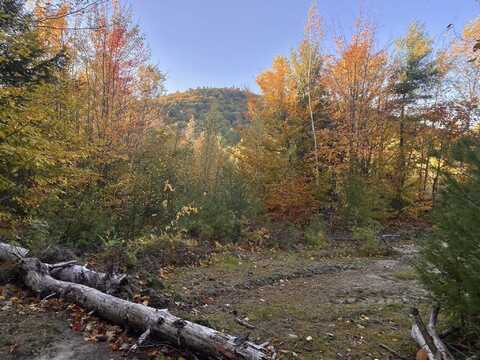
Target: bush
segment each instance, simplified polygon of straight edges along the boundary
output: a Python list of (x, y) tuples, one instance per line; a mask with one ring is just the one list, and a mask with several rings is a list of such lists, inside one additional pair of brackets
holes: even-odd
[(273, 246), (277, 246), (283, 249), (289, 249), (297, 247), (299, 244), (301, 245), (303, 237), (303, 232), (301, 227), (296, 224), (288, 222), (277, 222), (269, 224), (271, 235), (268, 245)]
[(352, 230), (352, 236), (354, 240), (361, 242), (361, 246), (360, 250), (364, 255), (371, 256), (381, 253), (381, 245), (378, 239), (378, 234), (380, 230), (380, 227), (378, 223), (372, 223), (362, 227), (354, 227)]
[[(246, 181), (241, 178), (239, 173), (230, 165), (225, 165), (218, 177), (218, 182), (216, 186), (209, 191), (203, 191), (199, 185), (192, 184), (190, 191), (186, 194), (198, 209), (198, 213), (193, 216), (184, 218), (179, 222), (179, 226), (188, 231), (191, 235), (196, 236), (203, 240), (212, 241), (219, 241), (225, 243), (234, 242), (238, 242), (243, 234), (242, 229), (246, 218), (251, 218), (258, 210), (257, 200), (253, 199), (250, 189)], [(187, 197), (183, 201), (187, 201)]]
[(51, 193), (46, 196), (39, 205), (31, 208), (29, 212), (22, 220), (18, 221), (14, 229), (6, 235), (11, 238), (21, 239), (22, 245), (27, 247), (37, 256), (48, 256), (43, 253), (48, 250), (49, 254), (53, 258), (58, 257), (51, 251), (63, 251), (68, 248), (74, 251), (81, 250), (94, 250), (103, 247), (102, 239), (110, 236), (115, 230), (116, 214), (112, 212), (105, 200), (104, 192), (94, 185), (77, 185), (76, 189), (73, 185)]
[(241, 224), (239, 215), (226, 204), (221, 201), (216, 201), (212, 198), (205, 202), (200, 209), (198, 214), (195, 218), (194, 222), (190, 224), (190, 229), (197, 233), (201, 239), (210, 240), (216, 240), (224, 242), (235, 242), (239, 239), (241, 232)]
[(372, 222), (382, 222), (386, 217), (389, 211), (387, 197), (387, 192), (382, 189), (382, 184), (378, 183), (372, 184), (372, 180), (355, 174), (348, 182), (345, 186), (344, 193), (344, 202), (341, 211), (341, 216), (348, 225), (352, 227), (366, 227), (370, 226)]
[(265, 227), (253, 228), (249, 228), (247, 223), (243, 224), (243, 228), (244, 226), (243, 232), (243, 236), (247, 244), (248, 244), (255, 249), (256, 248), (263, 247), (271, 238), (271, 234), (269, 230)]
[(480, 187), (480, 146), (478, 142), (464, 141), (457, 146), (452, 156), (458, 163), (462, 163), (465, 174), (443, 175), (443, 189), (440, 200), (433, 217), (434, 225), (433, 235), (424, 240), (421, 247), (421, 259), (417, 268), (424, 283), (453, 316), (453, 318), (463, 322), (463, 328), (472, 334), (478, 339), (480, 335)]
[(22, 235), (22, 242), (24, 246), (28, 249), (34, 254), (39, 254), (43, 250), (47, 248), (52, 242), (50, 236), (50, 231), (49, 224), (45, 221), (38, 219), (28, 219), (25, 223), (25, 231)]
[(322, 247), (326, 244), (327, 238), (325, 232), (325, 225), (323, 219), (319, 216), (314, 216), (309, 223), (305, 229), (304, 238), (305, 244), (308, 246), (318, 248)]
[(104, 239), (105, 245), (103, 251), (99, 253), (97, 259), (99, 263), (106, 264), (116, 269), (121, 269), (125, 270), (137, 267), (143, 271), (148, 272), (156, 271), (160, 268), (168, 266), (180, 266), (197, 264), (202, 260), (207, 258), (211, 253), (211, 247), (205, 244), (201, 244), (196, 241), (185, 236), (185, 234), (180, 232), (158, 235), (152, 234), (144, 235), (136, 239), (127, 241), (117, 238)]

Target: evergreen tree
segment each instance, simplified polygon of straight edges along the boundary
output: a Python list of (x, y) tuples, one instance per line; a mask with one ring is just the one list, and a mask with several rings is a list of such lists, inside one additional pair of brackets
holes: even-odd
[(418, 112), (418, 107), (411, 107), (414, 105), (418, 105), (419, 101), (427, 99), (432, 88), (432, 85), (436, 80), (439, 74), (435, 61), (432, 58), (432, 39), (428, 37), (422, 25), (415, 22), (411, 24), (405, 37), (397, 40), (397, 62), (395, 72), (395, 81), (393, 87), (393, 94), (397, 96), (398, 101), (399, 115), (399, 139), (398, 156), (396, 170), (396, 194), (394, 204), (394, 208), (400, 211), (406, 206), (408, 202), (405, 198), (405, 188), (408, 175), (409, 165), (409, 148), (410, 150), (408, 135), (413, 133), (409, 126), (409, 120), (415, 120)]
[(423, 244), (421, 261), (418, 268), (426, 285), (456, 318), (465, 321), (465, 325), (476, 335), (480, 335), (480, 224), (478, 220), (480, 215), (480, 142), (476, 139), (468, 139), (459, 143), (452, 152), (452, 157), (456, 164), (455, 170), (464, 172), (444, 176), (444, 185), (440, 202), (434, 218), (434, 234)]
[(24, 12), (24, 1), (20, 0), (3, 0), (0, 4), (0, 85), (3, 89), (6, 86), (15, 86), (15, 87), (38, 84), (43, 81), (51, 79), (52, 71), (57, 68), (61, 67), (65, 62), (65, 56), (63, 52), (59, 52), (53, 56), (48, 56), (48, 50), (41, 45), (34, 27), (35, 24), (32, 15)]
[(55, 72), (65, 64), (65, 55), (61, 52), (51, 55), (48, 49), (42, 46), (35, 30), (33, 17), (24, 11), (24, 1), (16, 0), (0, 1), (0, 222), (8, 222), (17, 215), (24, 216), (27, 209), (33, 207), (36, 200), (45, 192), (45, 188), (54, 182), (53, 174), (59, 172), (60, 162), (67, 161), (62, 142), (66, 140), (63, 132), (67, 128), (66, 124), (51, 120), (54, 112), (50, 85), (54, 80)]

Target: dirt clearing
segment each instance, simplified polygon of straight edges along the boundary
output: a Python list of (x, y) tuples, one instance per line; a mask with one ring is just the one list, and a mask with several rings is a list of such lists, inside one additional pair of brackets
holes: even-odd
[[(411, 264), (414, 254), (413, 245), (403, 244), (395, 248), (395, 255), (385, 258), (325, 257), (313, 251), (294, 253), (275, 252), (268, 255), (251, 255), (239, 254), (221, 257), (211, 265), (179, 271), (169, 276), (167, 288), (180, 299), (177, 303), (180, 309), (184, 305), (183, 315), (229, 332), (247, 335), (256, 341), (270, 341), (276, 345), (282, 358), (325, 359), (387, 359), (387, 353), (378, 346), (383, 343), (408, 357), (414, 357), (416, 347), (409, 336), (411, 323), (407, 313), (412, 306), (422, 306), (428, 296), (416, 280)], [(246, 327), (245, 322), (253, 328)]]
[[(415, 252), (411, 244), (398, 244), (392, 256), (375, 258), (354, 257), (355, 251), (343, 251), (341, 255), (333, 257), (324, 251), (308, 251), (292, 252), (274, 251), (257, 254), (240, 251), (232, 251), (216, 256), (202, 266), (178, 268), (157, 282), (159, 288), (150, 289), (168, 298), (173, 313), (233, 334), (244, 335), (257, 342), (271, 341), (278, 350), (280, 359), (388, 359), (389, 354), (379, 346), (385, 344), (406, 357), (414, 358), (415, 346), (409, 335), (411, 322), (408, 316), (409, 308), (426, 304), (427, 294), (419, 285), (411, 265)], [(0, 300), (0, 359), (66, 360), (71, 359), (120, 359), (124, 353), (110, 351), (108, 344), (87, 342), (81, 332), (71, 330), (66, 311), (44, 311), (30, 310), (28, 306), (19, 307), (9, 299)], [(129, 358), (147, 358), (144, 353)]]

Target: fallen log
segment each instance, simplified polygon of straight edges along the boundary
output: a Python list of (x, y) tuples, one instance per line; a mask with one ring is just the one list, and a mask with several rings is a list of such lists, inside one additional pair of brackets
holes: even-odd
[[(44, 264), (48, 267), (50, 276), (59, 280), (81, 284), (91, 287), (110, 294), (114, 294), (118, 292), (122, 286), (126, 284), (127, 280), (127, 276), (124, 274), (113, 274), (98, 272), (89, 269), (85, 266), (78, 265), (76, 261), (73, 260), (55, 264)], [(0, 261), (9, 261), (13, 262), (18, 261), (24, 258), (28, 255), (29, 251), (24, 248), (0, 242)]]
[(264, 360), (275, 358), (264, 346), (254, 344), (243, 337), (235, 337), (195, 323), (181, 319), (173, 315), (166, 309), (159, 310), (142, 304), (133, 303), (84, 285), (55, 279), (50, 275), (51, 265), (44, 264), (35, 258), (19, 257), (17, 263), (20, 268), (25, 285), (39, 294), (55, 293), (68, 301), (79, 305), (88, 310), (95, 311), (96, 315), (117, 324), (127, 326), (142, 332), (139, 343), (143, 343), (147, 337), (152, 336), (159, 337), (177, 345), (205, 355), (214, 359), (243, 360)]
[(59, 266), (59, 264), (55, 264), (50, 266), (50, 273), (53, 278), (69, 282), (85, 285), (107, 293), (108, 294), (116, 294), (122, 286), (127, 282), (127, 277), (124, 273), (120, 275), (107, 273), (98, 272), (88, 269), (87, 267), (74, 264), (63, 266)]
[(414, 322), (412, 326), (411, 334), (412, 338), (416, 341), (421, 350), (427, 354), (429, 360), (453, 360), (455, 359), (441, 339), (436, 330), (436, 326), (439, 312), (439, 307), (434, 307), (432, 310), (429, 321), (428, 326), (426, 326), (421, 317), (418, 310), (414, 307), (411, 312), (414, 319)]
[(18, 260), (27, 256), (29, 252), (28, 250), (21, 247), (14, 246), (9, 244), (0, 242), (0, 260), (5, 261), (9, 261), (14, 262)]

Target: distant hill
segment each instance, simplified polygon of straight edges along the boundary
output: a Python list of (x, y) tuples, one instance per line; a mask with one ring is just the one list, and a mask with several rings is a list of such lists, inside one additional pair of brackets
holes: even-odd
[(236, 88), (198, 88), (189, 90), (182, 92), (177, 92), (164, 96), (160, 98), (160, 110), (166, 123), (176, 123), (184, 127), (193, 116), (198, 131), (203, 130), (206, 115), (216, 103), (224, 121), (222, 125), (222, 131), (229, 141), (235, 141), (237, 137), (233, 133), (238, 125), (246, 124), (247, 120), (246, 116), (248, 96), (255, 96), (247, 91)]

